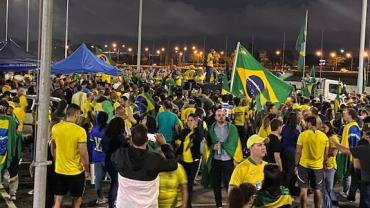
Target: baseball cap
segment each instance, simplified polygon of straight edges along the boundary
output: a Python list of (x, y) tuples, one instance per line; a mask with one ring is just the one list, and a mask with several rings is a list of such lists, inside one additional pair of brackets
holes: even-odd
[(126, 98), (129, 99), (130, 95), (129, 93), (125, 93), (121, 96)]
[(253, 135), (248, 138), (247, 144), (247, 148), (250, 149), (250, 147), (257, 143), (263, 143), (261, 142), (268, 143), (269, 141), (269, 139), (268, 138), (264, 138), (259, 136), (256, 134)]

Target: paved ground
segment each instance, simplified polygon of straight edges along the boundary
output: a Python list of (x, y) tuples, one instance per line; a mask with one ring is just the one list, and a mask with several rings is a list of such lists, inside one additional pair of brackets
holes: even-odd
[[(19, 190), (17, 195), (17, 199), (14, 203), (15, 207), (22, 208), (32, 208), (33, 196), (26, 193), (33, 188), (33, 179), (31, 179), (28, 169), (28, 164), (21, 164), (19, 176), (20, 176)], [(194, 207), (215, 207), (214, 197), (212, 190), (203, 188), (199, 185), (196, 185), (193, 196), (193, 203)], [(96, 195), (94, 190), (94, 186), (89, 183), (87, 183), (85, 194), (83, 200), (83, 207), (99, 207), (95, 203), (96, 199)], [(7, 199), (6, 190), (2, 189), (0, 185), (0, 208), (7, 207), (11, 207), (11, 203), (6, 204)], [(359, 196), (357, 196), (357, 201), (354, 203), (347, 202), (346, 200), (339, 197), (341, 207), (347, 207), (349, 208), (358, 207), (359, 201)], [(109, 182), (105, 182), (103, 189), (106, 196), (109, 188)], [(65, 202), (65, 207), (71, 207), (70, 197), (66, 197)], [(313, 195), (309, 195), (309, 207), (313, 207)], [(26, 149), (24, 161), (30, 161)], [(223, 200), (226, 205), (226, 192), (223, 193), (224, 200)], [(30, 132), (30, 127), (26, 125), (26, 131)], [(297, 198), (296, 200), (296, 206), (298, 203)], [(104, 207), (106, 206), (99, 206)]]
[[(33, 188), (33, 181), (29, 178), (28, 168), (26, 164), (21, 166), (20, 177), (21, 178), (19, 186), (19, 191), (17, 197), (17, 199), (14, 204), (19, 208), (31, 208), (32, 206), (33, 196), (26, 193)], [(215, 207), (213, 194), (212, 190), (208, 189), (203, 189), (200, 185), (196, 185), (195, 187), (193, 205), (194, 203), (194, 207)], [(99, 206), (95, 205), (96, 197), (94, 189), (94, 186), (87, 182), (86, 191), (84, 197), (84, 202), (83, 207), (106, 207), (104, 206)], [(358, 201), (359, 195), (356, 203), (347, 202), (347, 201), (339, 197), (341, 207), (358, 207)], [(65, 203), (66, 207), (71, 207), (70, 198), (66, 196)], [(0, 207), (8, 207), (5, 202), (5, 201), (2, 197), (0, 200)], [(104, 193), (107, 193), (109, 186), (109, 182), (104, 182)], [(313, 195), (309, 195), (309, 207), (313, 207)], [(226, 193), (223, 193), (224, 199), (226, 205)]]

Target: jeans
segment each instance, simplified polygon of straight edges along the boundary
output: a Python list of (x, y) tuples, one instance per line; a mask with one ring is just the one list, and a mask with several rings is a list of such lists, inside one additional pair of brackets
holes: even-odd
[(206, 66), (206, 72), (205, 83), (210, 83), (211, 74), (212, 72), (212, 68), (208, 66)]
[(199, 164), (200, 161), (199, 160), (191, 163), (187, 163), (182, 161), (181, 163), (183, 166), (187, 175), (188, 179), (188, 183), (187, 187), (188, 191), (188, 203), (187, 207), (190, 208), (192, 207), (191, 203), (192, 201), (192, 197), (194, 181), (195, 179)]
[(360, 202), (359, 206), (360, 208), (365, 207), (370, 207), (370, 182), (365, 183), (363, 182), (361, 183), (360, 196)]
[(221, 182), (223, 181), (227, 192), (229, 184), (229, 183), (234, 167), (234, 165), (233, 160), (224, 161), (212, 159), (212, 166), (211, 170), (212, 176), (212, 183), (216, 204), (217, 207), (222, 207), (222, 197)]
[(109, 208), (114, 208), (117, 196), (118, 186), (118, 172), (110, 160), (106, 160), (105, 162), (107, 171), (109, 175), (111, 180), (111, 184), (108, 197), (109, 204)]
[(102, 189), (101, 191), (102, 183), (102, 182), (106, 173), (105, 162), (103, 161), (101, 162), (96, 162), (94, 163), (95, 181), (95, 188), (98, 198), (103, 198)]
[(337, 201), (335, 192), (334, 191), (334, 179), (336, 171), (336, 169), (332, 168), (333, 169), (328, 169), (324, 171), (325, 183), (325, 187), (323, 187), (327, 190), (324, 190), (323, 207), (332, 207), (333, 203)]

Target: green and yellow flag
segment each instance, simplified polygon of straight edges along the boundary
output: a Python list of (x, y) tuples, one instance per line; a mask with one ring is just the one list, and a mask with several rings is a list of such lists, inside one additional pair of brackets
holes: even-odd
[(238, 43), (236, 59), (234, 65), (230, 90), (231, 94), (235, 96), (243, 97), (247, 97), (247, 99), (251, 99), (256, 98), (262, 91), (263, 95), (262, 101), (266, 102), (269, 101), (274, 104), (278, 107), (285, 102), (287, 98), (290, 94), (292, 90), (292, 86), (277, 77), (268, 70), (263, 67), (243, 46)]
[(230, 92), (230, 88), (227, 75), (226, 72), (223, 76), (223, 82), (222, 91), (222, 95), (227, 94)]
[(303, 70), (305, 66), (306, 47), (307, 33), (307, 20), (308, 12), (306, 12), (306, 17), (305, 21), (300, 30), (296, 43), (296, 47), (295, 47), (298, 53), (299, 53), (298, 64), (297, 66), (298, 70)]

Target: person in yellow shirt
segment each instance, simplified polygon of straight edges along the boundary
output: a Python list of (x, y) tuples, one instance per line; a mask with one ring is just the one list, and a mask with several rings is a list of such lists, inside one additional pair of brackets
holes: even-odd
[(91, 93), (87, 93), (86, 99), (84, 103), (82, 108), (84, 120), (84, 124), (88, 124), (86, 125), (91, 126), (94, 119), (93, 110), (94, 109), (93, 102), (94, 98), (94, 94), (90, 92)]
[(272, 113), (270, 113), (266, 115), (263, 120), (260, 128), (258, 132), (258, 136), (265, 138), (266, 137), (271, 133), (270, 121), (276, 117), (276, 114)]
[(321, 191), (323, 183), (323, 168), (327, 161), (327, 156), (329, 145), (329, 140), (326, 134), (317, 129), (317, 120), (315, 116), (311, 116), (305, 119), (306, 125), (307, 130), (300, 134), (297, 140), (295, 161), (297, 169), (297, 174), (298, 182), (300, 189), (300, 201), (302, 207), (306, 207), (307, 203), (307, 191), (310, 185), (313, 190), (314, 188), (314, 199), (315, 207), (321, 207), (322, 203), (322, 195)]
[(17, 90), (17, 94), (19, 98), (19, 106), (26, 114), (26, 110), (28, 106), (28, 101), (25, 95), (25, 91), (23, 87), (19, 87)]
[(59, 208), (63, 206), (63, 197), (69, 192), (72, 197), (73, 203), (75, 207), (80, 207), (82, 203), (82, 197), (85, 187), (85, 177), (90, 177), (89, 164), (89, 158), (87, 148), (87, 136), (84, 129), (76, 124), (80, 118), (81, 112), (80, 107), (75, 104), (71, 104), (67, 109), (65, 121), (61, 121), (52, 127), (51, 134), (53, 145), (52, 152), (55, 152), (54, 158), (55, 162), (54, 190), (55, 198), (54, 207)]
[(187, 180), (187, 176), (183, 167), (181, 164), (178, 164), (178, 168), (174, 171), (168, 172), (161, 172), (159, 175), (160, 182), (159, 186), (158, 207), (161, 208), (187, 208), (188, 193), (187, 186), (188, 182)]
[[(324, 193), (329, 197), (323, 197), (324, 201), (324, 206), (325, 204), (329, 204), (333, 203), (330, 201), (336, 201), (336, 198), (333, 199), (336, 195), (334, 191), (334, 181), (335, 175), (337, 168), (336, 156), (338, 152), (338, 150), (334, 145), (330, 143), (328, 153), (327, 166), (325, 172), (325, 182), (326, 190)], [(336, 142), (339, 142), (338, 138), (336, 134), (334, 134), (334, 129), (330, 121), (324, 121), (322, 124), (322, 130), (328, 137)], [(325, 200), (330, 199), (329, 203)]]
[(239, 97), (235, 97), (234, 100), (235, 107), (234, 107), (232, 111), (233, 111), (234, 125), (237, 127), (241, 143), (242, 147), (243, 153), (245, 152), (247, 135), (246, 134), (246, 119), (248, 116), (249, 107), (248, 106), (244, 106), (243, 103)]
[(232, 174), (229, 184), (229, 194), (233, 186), (234, 187), (237, 187), (244, 183), (249, 183), (254, 185), (258, 191), (261, 189), (264, 176), (264, 166), (268, 163), (262, 160), (267, 153), (265, 144), (269, 142), (268, 138), (264, 138), (257, 135), (253, 135), (248, 138), (247, 147), (250, 151), (250, 157), (249, 157), (241, 163), (237, 165)]
[(25, 124), (26, 118), (26, 114), (24, 110), (20, 107), (19, 102), (19, 98), (17, 97), (13, 97), (13, 102), (9, 102), (9, 106), (13, 108), (13, 114), (17, 120), (18, 122), (18, 126), (17, 131), (21, 133), (23, 132), (24, 122)]

